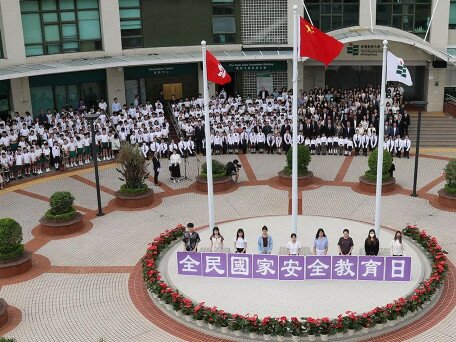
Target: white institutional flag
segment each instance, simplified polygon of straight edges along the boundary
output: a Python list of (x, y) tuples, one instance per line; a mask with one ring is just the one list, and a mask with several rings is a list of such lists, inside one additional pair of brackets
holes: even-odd
[(400, 82), (409, 86), (413, 84), (409, 71), (405, 65), (403, 59), (396, 56), (392, 53), (388, 51), (387, 54), (387, 81), (395, 81)]

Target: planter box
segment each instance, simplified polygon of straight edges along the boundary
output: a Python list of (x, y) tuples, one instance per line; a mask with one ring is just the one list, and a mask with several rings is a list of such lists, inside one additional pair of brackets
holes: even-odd
[(2, 298), (0, 298), (0, 331), (5, 324), (6, 326), (6, 324), (8, 320), (8, 310), (7, 312), (8, 305), (4, 299)]
[(456, 209), (456, 195), (451, 194), (446, 191), (445, 189), (442, 189), (438, 191), (438, 203), (443, 206), (450, 209)]
[[(213, 182), (213, 192), (216, 193), (226, 191), (230, 189), (233, 186), (234, 182), (233, 182), (231, 177), (230, 176), (226, 176), (221, 179), (215, 180)], [(195, 179), (195, 182), (197, 190), (208, 193), (207, 192), (207, 179), (201, 176), (197, 176)]]
[[(375, 195), (376, 191), (376, 181), (372, 181), (368, 179), (368, 178), (364, 176), (360, 176), (359, 179), (359, 189), (364, 192)], [(382, 186), (382, 195), (394, 192), (396, 189), (396, 181), (394, 177), (391, 178), (391, 179), (387, 181), (383, 181)]]
[(75, 218), (69, 221), (61, 222), (56, 222), (48, 220), (45, 216), (41, 217), (39, 221), (40, 223), (40, 228), (42, 233), (47, 235), (56, 236), (70, 234), (74, 233), (82, 229), (84, 224), (83, 219), (84, 218), (81, 213), (77, 212)]
[(116, 199), (115, 202), (119, 207), (128, 208), (141, 208), (149, 206), (153, 203), (153, 197), (154, 193), (152, 189), (148, 188), (144, 194), (133, 196), (126, 195), (118, 191), (115, 194)]
[[(314, 175), (311, 171), (307, 171), (309, 172), (304, 176), (299, 176), (298, 174), (298, 187), (304, 187), (308, 186), (312, 184), (314, 180), (313, 179)], [(292, 188), (292, 176), (287, 174), (283, 171), (279, 171), (281, 172), (278, 172), (279, 182), (281, 185)]]
[(32, 268), (32, 252), (26, 250), (21, 257), (8, 261), (0, 261), (0, 279), (12, 277), (22, 274), (28, 271)]

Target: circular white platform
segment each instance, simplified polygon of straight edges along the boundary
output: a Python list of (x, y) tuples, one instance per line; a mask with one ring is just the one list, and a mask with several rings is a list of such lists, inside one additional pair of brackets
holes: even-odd
[[(209, 306), (215, 306), (228, 312), (242, 314), (255, 313), (261, 316), (331, 317), (343, 314), (348, 310), (360, 313), (382, 306), (410, 293), (416, 288), (424, 275), (429, 276), (429, 266), (422, 263), (422, 258), (417, 254), (421, 252), (407, 243), (405, 250), (407, 256), (412, 257), (412, 280), (408, 282), (382, 282), (319, 280), (289, 281), (198, 277), (178, 275), (176, 252), (183, 250), (183, 245), (179, 243), (167, 252), (163, 257), (159, 267), (165, 281), (196, 302), (204, 302)], [(337, 243), (344, 228), (348, 228), (355, 244), (354, 255), (364, 255), (359, 249), (364, 247), (364, 242), (372, 225), (359, 222), (335, 218), (314, 216), (300, 216), (298, 220), (298, 238), (302, 245), (310, 248), (318, 228), (324, 228), (330, 244), (329, 254), (338, 254)], [(233, 242), (238, 228), (244, 228), (248, 244), (247, 253), (256, 254), (256, 242), (261, 233), (261, 227), (266, 224), (274, 240), (273, 254), (279, 254), (279, 248), (286, 245), (290, 238), (291, 216), (269, 216), (234, 221), (218, 225), (225, 240), (225, 246), (233, 250)], [(394, 233), (382, 229), (380, 237), (380, 248), (389, 248)], [(206, 229), (199, 232), (201, 239), (200, 248), (209, 247), (210, 230)]]

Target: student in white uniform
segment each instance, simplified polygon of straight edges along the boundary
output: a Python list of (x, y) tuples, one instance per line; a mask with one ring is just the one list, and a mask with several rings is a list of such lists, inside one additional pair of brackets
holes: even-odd
[(245, 239), (244, 230), (242, 229), (238, 229), (236, 235), (234, 242), (235, 253), (246, 253), (247, 244), (247, 240)]
[(370, 137), (369, 142), (370, 151), (373, 151), (376, 147), (377, 149), (378, 139), (378, 138), (375, 131), (374, 131)]
[(283, 140), (280, 134), (281, 133), (276, 133), (275, 142), (276, 147), (277, 151), (277, 155), (278, 154), (280, 155), (282, 151), (282, 144)]
[(286, 247), (288, 252), (288, 255), (300, 255), (301, 253), (301, 245), (299, 241), (297, 241), (297, 235), (294, 233), (292, 233), (291, 236), (291, 241), (288, 242)]
[(366, 132), (366, 130), (363, 135), (361, 137), (361, 147), (363, 151), (363, 155), (366, 156), (367, 156), (368, 152), (368, 148), (370, 139), (369, 138)]
[(409, 159), (409, 154), (411, 146), (411, 140), (410, 140), (408, 135), (405, 135), (404, 144), (404, 149), (403, 147), (404, 153), (404, 158), (407, 157), (405, 158)]

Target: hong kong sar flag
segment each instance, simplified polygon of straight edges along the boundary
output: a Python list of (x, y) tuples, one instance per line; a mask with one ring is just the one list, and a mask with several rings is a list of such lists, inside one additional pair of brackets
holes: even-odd
[(231, 77), (226, 71), (218, 60), (208, 51), (206, 51), (206, 56), (207, 76), (207, 80), (220, 85), (232, 82), (231, 81)]

